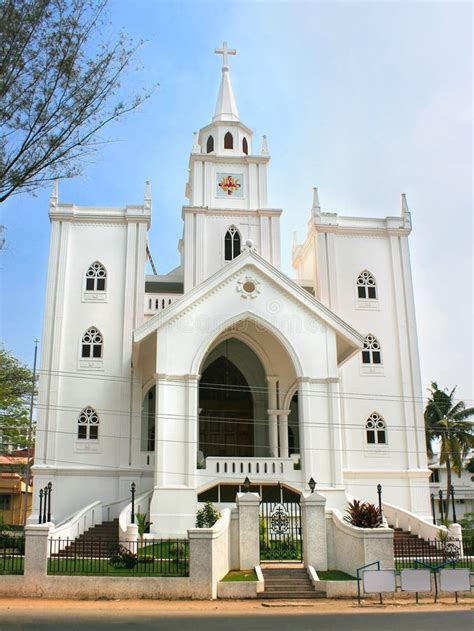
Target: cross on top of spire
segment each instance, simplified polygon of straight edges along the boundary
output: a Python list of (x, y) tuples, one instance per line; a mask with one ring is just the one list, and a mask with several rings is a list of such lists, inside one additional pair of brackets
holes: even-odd
[(234, 49), (229, 49), (226, 41), (224, 41), (223, 44), (222, 48), (219, 48), (215, 49), (215, 54), (219, 54), (223, 55), (223, 71), (228, 69), (229, 68), (228, 63), (228, 56), (231, 55), (236, 55), (236, 50)]

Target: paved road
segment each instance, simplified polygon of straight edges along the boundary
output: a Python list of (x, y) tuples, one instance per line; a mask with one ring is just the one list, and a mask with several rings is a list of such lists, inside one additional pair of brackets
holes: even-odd
[(243, 616), (216, 615), (186, 616), (169, 615), (163, 616), (156, 615), (137, 618), (125, 615), (102, 618), (81, 615), (79, 619), (74, 616), (67, 617), (63, 611), (60, 617), (41, 616), (41, 620), (34, 620), (34, 616), (15, 613), (13, 618), (8, 612), (0, 612), (0, 631), (103, 631), (107, 630), (170, 631), (330, 631), (467, 631), (473, 628), (474, 617), (472, 611), (444, 612), (405, 612), (383, 613), (326, 614), (291, 614), (264, 616), (247, 615)]

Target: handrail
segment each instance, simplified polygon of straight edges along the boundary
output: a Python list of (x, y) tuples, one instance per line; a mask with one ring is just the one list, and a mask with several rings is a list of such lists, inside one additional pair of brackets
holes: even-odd
[(423, 539), (435, 539), (439, 538), (440, 533), (446, 533), (448, 529), (444, 526), (437, 526), (426, 521), (417, 515), (405, 509), (383, 501), (382, 505), (384, 514), (387, 520), (391, 522), (394, 528), (401, 527), (409, 532), (413, 532)]
[(73, 540), (81, 535), (90, 528), (102, 523), (102, 518), (101, 501), (97, 500), (76, 512), (64, 520), (50, 531), (50, 536), (61, 539), (62, 541)]

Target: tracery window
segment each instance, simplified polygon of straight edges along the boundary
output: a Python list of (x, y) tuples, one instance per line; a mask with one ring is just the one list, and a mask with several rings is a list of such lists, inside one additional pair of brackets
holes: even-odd
[(377, 412), (373, 412), (369, 417), (366, 422), (366, 436), (368, 444), (387, 444), (386, 429), (386, 425), (384, 420)]
[(77, 438), (83, 440), (98, 440), (99, 418), (95, 410), (91, 407), (87, 407), (83, 409), (78, 418), (77, 425)]
[(362, 353), (362, 364), (381, 364), (381, 349), (379, 341), (372, 334), (368, 334), (365, 339), (364, 345)]
[(246, 138), (244, 136), (242, 143), (242, 149), (244, 154), (248, 155), (248, 142)]
[(106, 287), (106, 277), (107, 275), (105, 267), (99, 262), (97, 261), (90, 265), (86, 273), (86, 291), (105, 291)]
[(377, 291), (376, 282), (374, 277), (369, 271), (365, 270), (358, 275), (357, 281), (358, 299), (369, 299), (373, 300), (377, 299)]
[(233, 135), (229, 132), (227, 132), (224, 137), (224, 149), (233, 149)]
[(102, 357), (103, 337), (99, 330), (95, 327), (90, 327), (84, 334), (82, 339), (81, 354), (81, 358), (95, 358), (97, 359)]
[(241, 241), (239, 232), (235, 226), (231, 226), (226, 233), (225, 238), (225, 260), (228, 261), (232, 260), (241, 253)]
[(212, 135), (210, 135), (207, 140), (206, 150), (208, 154), (214, 151), (214, 140)]

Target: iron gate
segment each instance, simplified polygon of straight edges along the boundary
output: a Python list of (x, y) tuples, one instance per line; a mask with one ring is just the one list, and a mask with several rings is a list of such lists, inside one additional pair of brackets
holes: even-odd
[(299, 502), (261, 502), (260, 507), (260, 560), (265, 561), (302, 561), (303, 555), (303, 545), (301, 523), (301, 508)]

